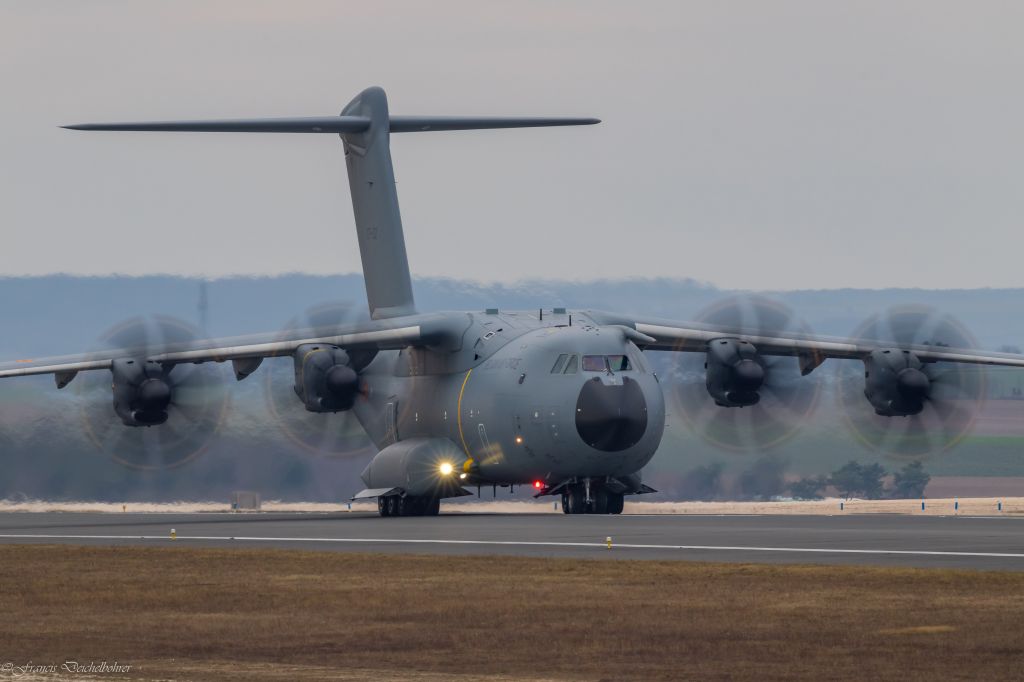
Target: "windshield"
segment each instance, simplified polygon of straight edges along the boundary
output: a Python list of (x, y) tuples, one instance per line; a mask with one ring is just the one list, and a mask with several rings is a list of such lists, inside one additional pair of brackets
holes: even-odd
[(607, 357), (609, 366), (612, 372), (624, 371), (632, 369), (628, 357), (624, 355), (611, 355)]
[(627, 371), (632, 369), (629, 359), (626, 355), (587, 355), (583, 357), (583, 370), (594, 372), (612, 372)]

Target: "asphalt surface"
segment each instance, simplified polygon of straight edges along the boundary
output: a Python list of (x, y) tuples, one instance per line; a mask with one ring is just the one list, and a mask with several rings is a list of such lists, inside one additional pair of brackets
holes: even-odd
[(626, 515), (618, 516), (579, 516), (515, 514), (505, 515), (455, 513), (431, 518), (384, 518), (362, 513), (318, 514), (195, 514), (27, 513), (0, 513), (0, 543), (231, 547), (255, 547), (336, 551), (448, 554), (484, 554), (611, 559), (647, 559), (765, 563), (807, 563), (1024, 570), (1024, 517), (917, 517), (906, 515), (769, 516)]

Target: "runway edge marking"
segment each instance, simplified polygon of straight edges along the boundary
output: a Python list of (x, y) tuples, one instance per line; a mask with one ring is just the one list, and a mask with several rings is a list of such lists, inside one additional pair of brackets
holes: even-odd
[[(604, 542), (507, 541), (416, 539), (354, 538), (274, 537), (252, 536), (178, 536), (172, 541), (165, 535), (70, 535), (48, 534), (0, 534), (0, 539), (106, 540), (151, 540), (178, 543), (190, 541), (288, 542), (292, 543), (311, 542), (315, 543), (465, 545), (564, 547), (597, 548), (607, 549)], [(822, 548), (686, 545), (672, 545), (615, 543), (617, 549), (645, 549), (770, 552), (799, 553), (821, 553), (875, 555), (946, 556), (964, 557), (1024, 559), (1024, 553), (976, 552), (932, 550), (897, 550), (875, 549)]]

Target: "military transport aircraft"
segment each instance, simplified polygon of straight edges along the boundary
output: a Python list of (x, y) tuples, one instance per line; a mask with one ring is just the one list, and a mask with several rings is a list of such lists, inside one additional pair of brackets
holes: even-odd
[(73, 130), (116, 131), (323, 133), (339, 135), (343, 143), (370, 315), (368, 321), (273, 335), (131, 346), (93, 354), (14, 362), (0, 367), (0, 377), (53, 374), (58, 388), (65, 388), (80, 372), (110, 372), (114, 410), (125, 427), (157, 427), (175, 419), (176, 379), (192, 364), (230, 361), (238, 381), (254, 373), (266, 357), (290, 356), (294, 363), (294, 391), (308, 412), (352, 412), (379, 450), (361, 475), (366, 487), (356, 498), (376, 498), (381, 516), (438, 514), (439, 499), (467, 494), (466, 486), (527, 485), (539, 495), (560, 495), (565, 513), (620, 514), (625, 495), (649, 492), (639, 474), (658, 449), (665, 425), (666, 403), (660, 379), (649, 361), (650, 350), (703, 355), (706, 393), (724, 411), (756, 405), (770, 377), (773, 356), (790, 358), (796, 374), (807, 375), (829, 358), (863, 362), (863, 392), (877, 416), (893, 418), (918, 416), (935, 400), (950, 362), (1024, 367), (1024, 357), (929, 344), (825, 338), (799, 333), (773, 333), (705, 323), (686, 323), (592, 310), (416, 312), (389, 146), (390, 133), (596, 124), (598, 119), (391, 116), (383, 89), (370, 87), (351, 101), (337, 117), (67, 125)]

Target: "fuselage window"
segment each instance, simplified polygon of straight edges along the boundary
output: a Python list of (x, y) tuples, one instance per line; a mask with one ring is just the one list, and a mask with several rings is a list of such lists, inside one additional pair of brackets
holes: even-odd
[(558, 357), (554, 365), (551, 370), (551, 374), (557, 374), (561, 373), (565, 365), (569, 354), (562, 354), (558, 356)]
[(600, 372), (607, 371), (607, 368), (605, 356), (597, 355), (584, 355), (582, 365), (583, 371), (596, 372)]
[(569, 359), (564, 370), (564, 374), (573, 374), (577, 373), (578, 369), (578, 356), (574, 354)]

